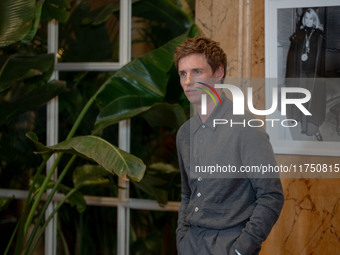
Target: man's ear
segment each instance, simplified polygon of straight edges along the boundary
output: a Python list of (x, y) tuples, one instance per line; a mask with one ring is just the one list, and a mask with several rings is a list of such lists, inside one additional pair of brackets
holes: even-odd
[(215, 72), (214, 75), (215, 78), (222, 79), (224, 75), (224, 70), (223, 66), (219, 66)]

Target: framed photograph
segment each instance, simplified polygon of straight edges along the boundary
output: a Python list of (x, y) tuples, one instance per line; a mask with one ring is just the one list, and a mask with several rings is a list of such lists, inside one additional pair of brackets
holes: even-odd
[(266, 109), (276, 108), (274, 112), (266, 117), (266, 128), (271, 140), (275, 154), (290, 154), (336, 156), (340, 156), (340, 12), (340, 0), (265, 0), (265, 50), (266, 88)]

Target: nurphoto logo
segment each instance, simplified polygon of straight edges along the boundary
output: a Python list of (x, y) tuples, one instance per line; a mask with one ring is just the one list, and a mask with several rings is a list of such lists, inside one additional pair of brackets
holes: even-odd
[[(280, 99), (281, 116), (286, 116), (287, 109), (287, 105), (295, 105), (304, 115), (308, 116), (312, 115), (303, 104), (309, 102), (311, 98), (311, 94), (309, 90), (299, 87), (282, 87), (280, 90), (280, 98), (278, 88), (274, 87), (272, 90), (272, 103), (269, 109), (260, 110), (255, 108), (253, 104), (253, 98), (252, 87), (248, 87), (247, 92), (247, 105), (250, 112), (256, 115), (265, 116), (273, 114), (278, 109), (279, 97)], [(245, 97), (242, 90), (237, 86), (230, 84), (215, 84), (214, 87), (202, 82), (196, 82), (208, 88), (213, 92), (220, 102), (221, 106), (222, 104), (221, 100), (215, 88), (227, 89), (231, 92), (233, 101), (233, 115), (245, 115)], [(198, 88), (208, 93), (201, 95), (201, 114), (206, 115), (207, 113), (207, 94), (212, 98), (216, 106), (217, 105), (216, 101), (211, 92), (204, 88)], [(286, 119), (282, 120), (276, 119), (266, 119), (267, 122), (270, 121), (273, 128), (275, 122), (280, 121), (282, 126), (285, 127), (294, 127), (299, 123), (294, 119)], [(251, 119), (248, 126), (255, 127), (259, 127), (264, 125), (264, 121), (260, 119)], [(232, 120), (214, 119), (214, 126), (223, 124), (232, 123)], [(300, 95), (296, 98), (288, 98), (288, 93), (292, 93)], [(233, 123), (235, 124), (247, 124), (244, 122)], [(257, 125), (253, 124), (257, 122)]]

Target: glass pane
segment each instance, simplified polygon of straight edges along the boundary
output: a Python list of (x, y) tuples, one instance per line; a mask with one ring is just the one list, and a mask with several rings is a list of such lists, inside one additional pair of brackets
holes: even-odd
[(102, 0), (104, 1), (87, 0), (81, 1), (71, 0), (71, 11), (70, 16), (66, 23), (59, 23), (59, 43), (58, 62), (118, 62), (119, 54), (119, 0)]
[(131, 225), (130, 254), (133, 255), (141, 254), (156, 255), (162, 254), (166, 255), (177, 254), (176, 249), (176, 233), (175, 233), (177, 225), (177, 212), (163, 212), (157, 211), (135, 210), (131, 210)]
[[(65, 205), (58, 214), (60, 223), (58, 228), (59, 230), (59, 240), (63, 240), (64, 242), (59, 242), (58, 247), (58, 254), (80, 254), (84, 255), (103, 254), (117, 254), (117, 208), (104, 207), (88, 206), (83, 213), (79, 214), (73, 206)], [(64, 251), (68, 248), (68, 252)]]

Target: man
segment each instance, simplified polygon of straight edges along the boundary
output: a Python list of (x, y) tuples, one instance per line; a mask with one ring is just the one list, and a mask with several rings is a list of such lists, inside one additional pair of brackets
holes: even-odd
[[(280, 179), (276, 175), (272, 178), (267, 178), (256, 173), (246, 172), (241, 172), (242, 167), (269, 165), (273, 166), (276, 164), (271, 145), (268, 140), (268, 136), (263, 129), (242, 125), (252, 116), (233, 116), (232, 111), (232, 103), (221, 89), (216, 89), (212, 95), (222, 100), (217, 105), (210, 96), (203, 103), (201, 100), (208, 90), (213, 91), (214, 83), (220, 83), (225, 76), (226, 68), (226, 55), (216, 42), (203, 37), (186, 38), (184, 43), (177, 47), (174, 58), (179, 75), (181, 85), (188, 100), (195, 106), (196, 114), (181, 126), (177, 134), (177, 147), (182, 180), (182, 191), (177, 230), (177, 247), (179, 255), (207, 255), (211, 254), (218, 255), (249, 255), (258, 254), (262, 243), (267, 237), (272, 227), (278, 218), (284, 201)], [(214, 125), (214, 119), (224, 119), (234, 121), (234, 125)]]

